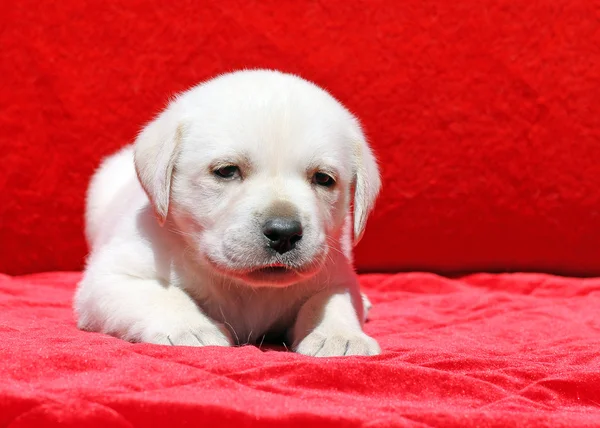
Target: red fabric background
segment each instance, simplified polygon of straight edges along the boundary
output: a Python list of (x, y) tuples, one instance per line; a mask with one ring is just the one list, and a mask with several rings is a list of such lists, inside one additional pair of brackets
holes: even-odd
[[(299, 73), (327, 88), (360, 117), (383, 164), (384, 191), (357, 254), (361, 270), (430, 270), (435, 271), (528, 270), (600, 276), (600, 2), (585, 0), (518, 0), (220, 1), (17, 1), (0, 2), (0, 271), (11, 274), (81, 269), (86, 250), (83, 239), (83, 196), (89, 178), (101, 157), (132, 140), (139, 128), (161, 108), (170, 95), (215, 74), (242, 67), (270, 67)], [(375, 305), (365, 329), (380, 341), (384, 354), (373, 358), (315, 359), (262, 347), (193, 349), (135, 344), (76, 330), (70, 305), (78, 274), (56, 272), (18, 277), (0, 276), (0, 427), (254, 426), (473, 427), (543, 426), (588, 427), (600, 426), (600, 279), (562, 278), (539, 274), (475, 275), (454, 279), (419, 273), (362, 276), (363, 285)]]
[(0, 272), (13, 273), (80, 269), (86, 252), (82, 232), (83, 194), (90, 176), (101, 157), (132, 140), (138, 129), (164, 105), (169, 95), (217, 73), (242, 67), (272, 67), (301, 74), (330, 90), (362, 118), (383, 165), (384, 191), (357, 257), (361, 270), (401, 270), (416, 269), (440, 271), (527, 270), (600, 275), (600, 43), (600, 3), (588, 0), (322, 1), (309, 2), (275, 1), (248, 2), (146, 1), (101, 2), (3, 1), (0, 7), (0, 195)]
[(104, 335), (81, 332), (74, 325), (70, 303), (74, 285), (81, 274), (55, 273), (13, 278), (0, 276), (0, 427), (20, 428), (57, 427), (223, 427), (246, 426), (277, 427), (463, 427), (596, 427), (600, 425), (600, 319), (600, 279), (574, 280), (535, 274), (493, 275), (480, 274), (456, 280), (425, 274), (370, 275), (361, 277), (365, 289), (375, 304), (366, 330), (379, 340), (384, 351), (381, 356), (319, 359), (251, 346), (236, 348), (194, 348), (131, 344)]

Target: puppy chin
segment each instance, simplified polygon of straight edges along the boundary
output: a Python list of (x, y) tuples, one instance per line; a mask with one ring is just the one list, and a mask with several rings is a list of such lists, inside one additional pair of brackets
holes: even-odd
[(229, 266), (225, 266), (207, 257), (210, 266), (215, 272), (223, 276), (236, 279), (251, 287), (263, 287), (284, 288), (305, 280), (309, 279), (317, 274), (323, 267), (325, 256), (323, 256), (306, 264), (304, 267), (290, 267), (280, 263), (272, 264), (268, 264), (251, 268), (237, 268)]

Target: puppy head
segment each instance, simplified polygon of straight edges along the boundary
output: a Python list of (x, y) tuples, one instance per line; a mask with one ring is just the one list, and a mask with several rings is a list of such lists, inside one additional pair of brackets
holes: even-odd
[(220, 274), (241, 279), (251, 285), (285, 286), (315, 274), (321, 269), (332, 247), (339, 250), (340, 238), (350, 240), (349, 231), (343, 227), (351, 205), (354, 209), (354, 243), (359, 241), (380, 187), (379, 168), (356, 119), (328, 93), (299, 77), (272, 71), (256, 70), (226, 74), (195, 87), (177, 97), (162, 113), (141, 132), (135, 144), (135, 164), (138, 177), (151, 202), (159, 222), (164, 225), (167, 218), (199, 260)]

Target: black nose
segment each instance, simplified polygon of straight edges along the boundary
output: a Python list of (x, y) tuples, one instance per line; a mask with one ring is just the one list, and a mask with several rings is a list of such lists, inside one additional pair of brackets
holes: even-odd
[(283, 217), (276, 217), (268, 220), (264, 223), (262, 231), (265, 236), (267, 237), (269, 246), (280, 254), (282, 254), (291, 250), (295, 247), (297, 242), (302, 238), (302, 226), (299, 221)]

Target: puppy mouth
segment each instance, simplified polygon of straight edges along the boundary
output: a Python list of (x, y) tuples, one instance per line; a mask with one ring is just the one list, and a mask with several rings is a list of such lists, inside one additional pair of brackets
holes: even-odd
[(256, 272), (261, 274), (270, 275), (277, 275), (287, 273), (288, 273), (293, 270), (285, 266), (279, 265), (275, 265), (273, 266), (268, 266), (257, 269), (256, 270), (250, 272)]
[[(271, 287), (278, 288), (287, 287), (296, 283), (308, 280), (319, 272), (323, 265), (326, 259), (326, 252), (322, 252), (313, 257), (308, 260), (294, 260), (294, 257), (286, 259), (285, 257), (279, 257), (252, 265), (243, 265), (240, 260), (231, 256), (226, 256), (227, 262), (213, 259), (209, 253), (205, 253), (203, 258), (213, 270), (223, 276), (233, 278), (252, 287)], [(235, 266), (239, 263), (242, 266)]]
[(255, 284), (274, 285), (286, 285), (298, 278), (299, 275), (297, 271), (291, 268), (281, 264), (275, 264), (261, 267), (251, 270), (244, 275), (248, 281)]

